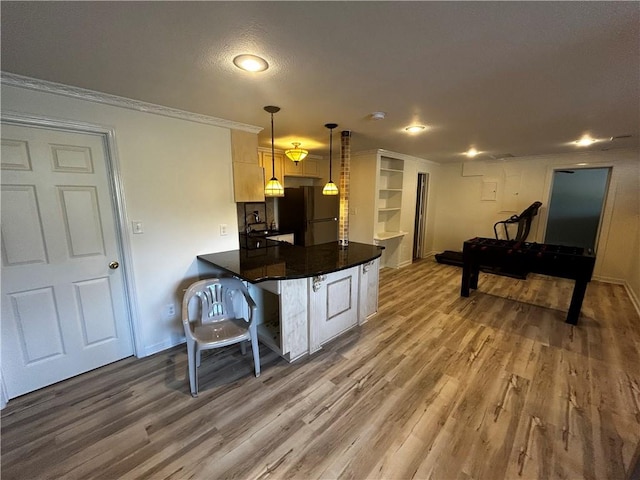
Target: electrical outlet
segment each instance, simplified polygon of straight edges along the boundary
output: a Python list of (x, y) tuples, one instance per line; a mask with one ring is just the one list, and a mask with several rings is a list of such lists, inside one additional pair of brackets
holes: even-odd
[(220, 236), (226, 236), (228, 233), (227, 228), (227, 224), (220, 224)]
[(176, 311), (175, 304), (167, 304), (165, 308), (165, 310), (167, 318), (174, 318), (176, 314)]

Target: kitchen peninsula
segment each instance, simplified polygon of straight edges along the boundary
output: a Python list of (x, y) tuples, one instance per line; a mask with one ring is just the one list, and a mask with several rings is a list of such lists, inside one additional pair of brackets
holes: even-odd
[(260, 340), (289, 361), (293, 361), (307, 354), (314, 353), (325, 343), (351, 328), (364, 322), (377, 311), (379, 259), (383, 248), (377, 246), (352, 242), (346, 247), (341, 247), (335, 242), (305, 247), (293, 245), (266, 239), (258, 239), (240, 235), (240, 249), (197, 256), (203, 276), (211, 272), (230, 273), (248, 282), (248, 288), (258, 307), (256, 313)]

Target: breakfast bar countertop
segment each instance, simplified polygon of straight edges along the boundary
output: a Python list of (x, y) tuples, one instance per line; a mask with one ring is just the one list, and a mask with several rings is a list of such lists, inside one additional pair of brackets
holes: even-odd
[(272, 241), (268, 241), (263, 244), (249, 248), (245, 248), (241, 241), (241, 249), (215, 253), (205, 254), (196, 256), (199, 260), (220, 268), (244, 280), (254, 283), (270, 280), (280, 280), (304, 278), (327, 274), (369, 262), (381, 256), (383, 247), (379, 246), (352, 242), (346, 247), (342, 247), (336, 242), (305, 247)]

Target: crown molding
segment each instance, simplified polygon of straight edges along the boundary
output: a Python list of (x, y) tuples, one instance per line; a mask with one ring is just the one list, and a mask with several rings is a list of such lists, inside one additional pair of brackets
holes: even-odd
[(48, 93), (55, 94), (102, 104), (124, 108), (140, 112), (164, 116), (199, 123), (254, 133), (259, 133), (264, 128), (190, 112), (109, 94), (33, 78), (6, 72), (0, 72), (2, 84)]

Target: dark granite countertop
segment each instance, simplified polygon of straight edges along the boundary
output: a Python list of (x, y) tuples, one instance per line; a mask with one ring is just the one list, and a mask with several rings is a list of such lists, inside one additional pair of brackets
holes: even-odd
[(256, 283), (267, 280), (276, 280), (304, 278), (325, 274), (349, 268), (368, 262), (380, 256), (384, 247), (353, 242), (349, 243), (348, 247), (341, 247), (335, 242), (306, 247), (291, 245), (269, 240), (261, 240), (265, 244), (254, 248), (242, 248), (230, 251), (199, 255), (198, 259), (222, 269), (252, 283)]

